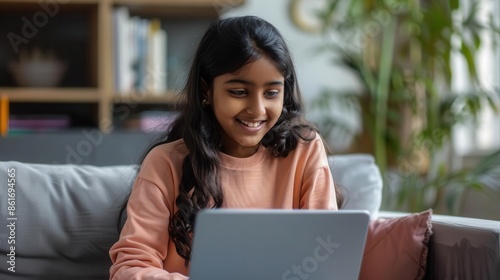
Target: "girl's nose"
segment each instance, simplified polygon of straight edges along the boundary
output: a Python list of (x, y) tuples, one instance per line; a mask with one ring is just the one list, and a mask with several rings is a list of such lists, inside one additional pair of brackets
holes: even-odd
[(264, 97), (263, 95), (259, 93), (260, 94), (255, 94), (251, 99), (250, 97), (246, 110), (248, 114), (255, 116), (261, 116), (265, 114), (265, 102)]

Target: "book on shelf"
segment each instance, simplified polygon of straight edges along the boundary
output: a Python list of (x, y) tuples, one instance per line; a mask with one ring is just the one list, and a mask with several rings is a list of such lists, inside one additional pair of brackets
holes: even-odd
[(11, 115), (9, 121), (9, 130), (11, 133), (28, 132), (39, 132), (58, 131), (70, 128), (71, 120), (69, 116), (65, 115)]
[(156, 18), (151, 19), (141, 18), (137, 16), (131, 16), (127, 7), (116, 7), (113, 12), (113, 35), (115, 90), (119, 95), (125, 95), (130, 92), (135, 91), (146, 92), (153, 95), (161, 95), (166, 93), (167, 89), (167, 33), (161, 26), (161, 21)]
[(161, 22), (157, 19), (152, 19), (149, 25), (148, 42), (148, 53), (146, 61), (146, 72), (144, 76), (146, 81), (145, 86), (146, 90), (150, 91), (157, 96), (167, 91), (167, 77), (166, 68), (167, 58), (166, 54), (167, 44), (167, 35), (165, 31), (161, 29)]
[(61, 114), (28, 114), (18, 115), (9, 113), (9, 100), (7, 95), (2, 95), (0, 98), (0, 136), (5, 136), (17, 134), (58, 131), (70, 128), (71, 124), (71, 120), (70, 116)]
[(130, 117), (123, 122), (123, 128), (131, 130), (138, 130), (149, 133), (150, 132), (162, 132), (166, 131), (176, 118), (178, 114), (177, 112), (165, 111), (159, 111), (154, 110), (150, 111), (145, 111)]
[(1, 95), (0, 98), (0, 136), (7, 136), (9, 128), (9, 99), (7, 95)]

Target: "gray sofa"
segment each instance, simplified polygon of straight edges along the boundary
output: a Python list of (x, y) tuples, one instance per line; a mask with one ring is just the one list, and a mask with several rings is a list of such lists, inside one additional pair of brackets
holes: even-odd
[[(35, 164), (4, 160), (0, 165), (0, 211), (1, 215), (0, 236), (0, 280), (21, 279), (108, 279), (110, 263), (108, 251), (119, 235), (120, 219), (123, 215), (122, 208), (130, 192), (137, 166), (133, 165), (103, 166), (63, 164)], [(500, 279), (500, 222), (435, 215), (433, 219), (433, 234), (431, 238), (426, 279)], [(382, 184), (379, 172), (369, 155), (340, 155), (329, 158), (335, 182), (344, 188), (347, 199), (346, 209), (367, 209), (374, 219), (380, 216), (391, 217), (403, 214), (378, 212), (380, 205)]]

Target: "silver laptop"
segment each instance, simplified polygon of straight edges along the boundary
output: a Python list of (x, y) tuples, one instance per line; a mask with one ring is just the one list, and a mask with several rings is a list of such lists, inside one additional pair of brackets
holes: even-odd
[(275, 280), (323, 280), (327, 279), (344, 280), (358, 279), (370, 215), (364, 211), (292, 210), (257, 210), (211, 209), (201, 211), (197, 216), (192, 250), (190, 270), (190, 280)]

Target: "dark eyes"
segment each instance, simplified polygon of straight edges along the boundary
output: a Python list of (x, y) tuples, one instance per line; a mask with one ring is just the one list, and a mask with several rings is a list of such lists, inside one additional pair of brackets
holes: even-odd
[[(246, 90), (229, 90), (229, 91), (233, 96), (240, 97), (246, 96), (248, 93), (248, 91)], [(264, 96), (271, 99), (276, 97), (279, 95), (280, 91), (276, 90), (269, 90), (264, 93)]]
[(265, 96), (270, 98), (274, 98), (278, 96), (279, 92), (280, 91), (267, 91), (266, 93), (265, 91)]
[(247, 92), (246, 90), (229, 90), (230, 93), (235, 96), (242, 96), (248, 93)]

